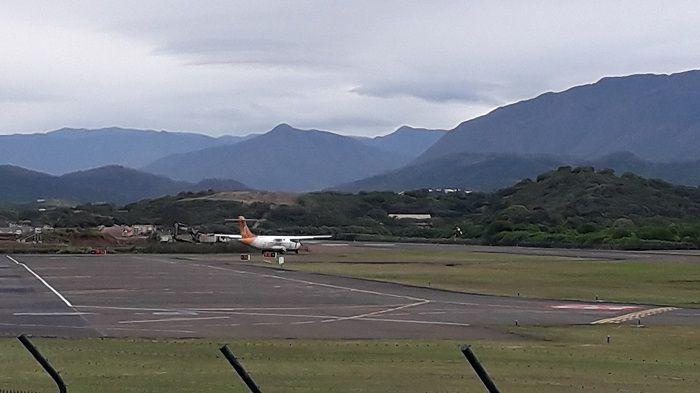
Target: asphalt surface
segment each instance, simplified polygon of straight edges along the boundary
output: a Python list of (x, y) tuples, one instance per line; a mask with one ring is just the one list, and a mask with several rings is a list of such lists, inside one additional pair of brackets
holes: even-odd
[(320, 246), (329, 247), (346, 247), (367, 248), (390, 249), (394, 247), (435, 250), (450, 248), (473, 252), (520, 255), (553, 256), (587, 259), (597, 259), (609, 261), (667, 261), (674, 261), (700, 263), (700, 250), (650, 250), (646, 251), (630, 250), (613, 250), (562, 248), (523, 247), (511, 246), (493, 246), (425, 243), (399, 243), (377, 242), (355, 242), (325, 241), (318, 242)]
[(484, 338), (505, 335), (505, 328), (516, 323), (523, 325), (561, 325), (603, 323), (626, 323), (700, 325), (700, 310), (665, 308), (654, 306), (556, 301), (467, 294), (364, 280), (281, 270), (270, 266), (238, 262), (235, 255), (228, 257), (167, 256), (163, 255), (49, 256), (16, 255), (0, 258), (0, 336), (13, 336), (24, 333), (42, 336), (95, 337), (225, 337), (256, 338)]

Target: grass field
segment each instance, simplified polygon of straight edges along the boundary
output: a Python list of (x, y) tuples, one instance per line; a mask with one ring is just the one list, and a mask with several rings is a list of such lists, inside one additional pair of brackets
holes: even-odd
[(471, 252), (457, 248), (438, 250), (416, 249), (367, 249), (353, 248), (349, 250), (333, 250), (291, 257), (285, 267), (290, 269), (372, 279), (467, 292), (502, 295), (520, 295), (526, 297), (584, 300), (591, 301), (597, 297), (602, 300), (688, 307), (700, 307), (700, 263), (678, 261), (609, 261), (560, 257)]
[[(472, 346), (503, 392), (577, 392), (586, 391), (609, 392), (695, 392), (700, 381), (700, 332), (696, 329), (669, 327), (638, 328), (626, 326), (581, 326), (565, 328), (515, 328), (510, 341), (474, 341)], [(259, 340), (231, 342), (231, 348), (265, 392), (484, 392), (473, 371), (465, 362), (454, 341), (358, 341)], [(134, 392), (242, 392), (246, 391), (227, 363), (218, 353), (218, 342), (209, 340), (173, 340), (163, 341), (112, 339), (34, 339), (35, 343), (61, 372), (71, 392), (91, 393)], [(50, 392), (55, 390), (17, 340), (0, 339), (0, 388)], [(612, 337), (610, 345), (604, 342), (608, 333)]]

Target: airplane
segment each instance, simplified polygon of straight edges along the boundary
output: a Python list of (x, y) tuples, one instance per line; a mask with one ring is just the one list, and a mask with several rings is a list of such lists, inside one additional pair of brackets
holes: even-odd
[(332, 238), (332, 235), (300, 236), (279, 235), (265, 236), (258, 236), (253, 234), (248, 227), (246, 218), (242, 216), (238, 216), (237, 221), (240, 233), (240, 235), (217, 234), (216, 236), (223, 239), (231, 239), (240, 241), (242, 243), (262, 251), (263, 253), (272, 252), (283, 254), (289, 252), (298, 253), (302, 246), (301, 240), (322, 239)]

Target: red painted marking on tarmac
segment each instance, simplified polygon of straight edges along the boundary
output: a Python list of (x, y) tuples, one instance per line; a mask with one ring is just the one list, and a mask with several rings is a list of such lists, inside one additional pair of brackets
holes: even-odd
[(641, 307), (637, 306), (609, 305), (603, 304), (566, 304), (562, 305), (554, 305), (550, 308), (561, 309), (584, 310), (592, 310), (615, 311), (623, 311), (639, 309)]

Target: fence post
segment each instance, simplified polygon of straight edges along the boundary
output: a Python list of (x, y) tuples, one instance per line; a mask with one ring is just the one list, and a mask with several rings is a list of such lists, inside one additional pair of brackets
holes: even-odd
[(50, 376), (56, 384), (60, 393), (66, 393), (67, 389), (65, 384), (57, 371), (53, 368), (49, 362), (38, 350), (24, 334), (23, 334), (18, 337), (18, 339), (23, 345), (32, 355), (35, 359)]
[(261, 393), (261, 391), (254, 381), (243, 367), (235, 356), (230, 350), (227, 345), (223, 345), (220, 350), (231, 365), (240, 377), (250, 390), (251, 392), (256, 393)]
[(490, 393), (500, 393), (500, 392), (476, 356), (472, 351), (470, 345), (461, 345), (460, 348), (461, 351), (475, 371), (478, 376), (481, 380), (489, 392)]

